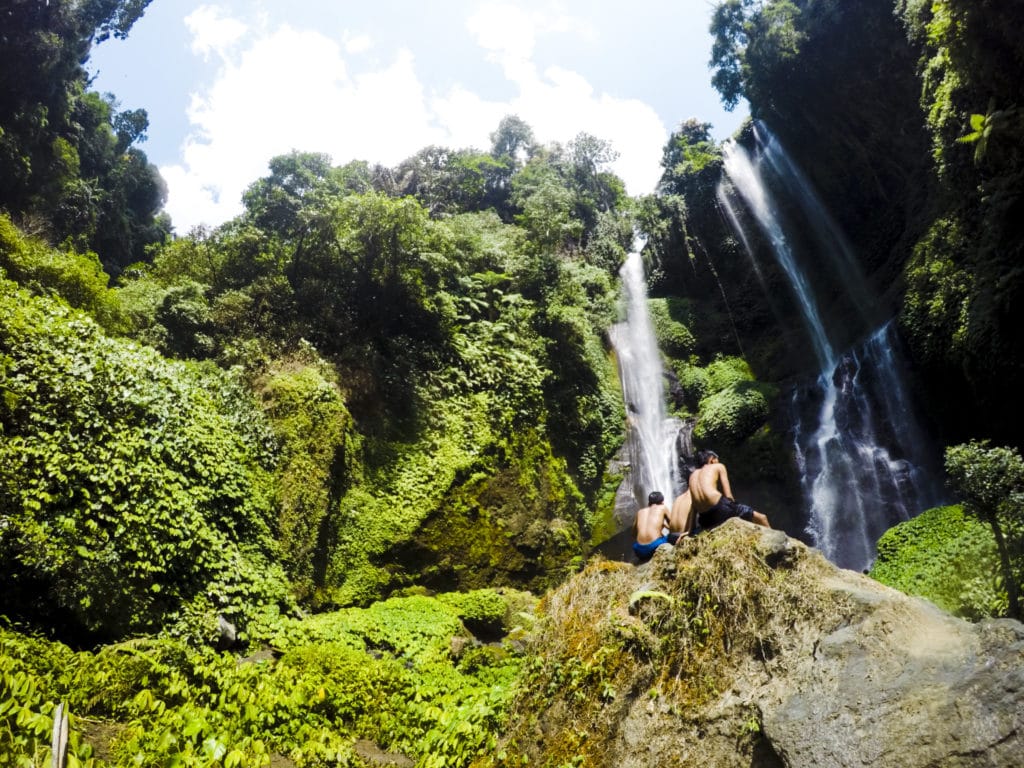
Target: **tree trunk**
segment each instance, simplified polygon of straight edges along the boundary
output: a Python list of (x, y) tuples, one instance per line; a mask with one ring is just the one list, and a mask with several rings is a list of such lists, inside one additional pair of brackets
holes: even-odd
[(1017, 620), (1021, 620), (1019, 593), (1018, 586), (1014, 577), (1007, 545), (996, 515), (994, 514), (988, 519), (994, 535), (1002, 566), (1005, 587), (1007, 591), (1009, 616)]

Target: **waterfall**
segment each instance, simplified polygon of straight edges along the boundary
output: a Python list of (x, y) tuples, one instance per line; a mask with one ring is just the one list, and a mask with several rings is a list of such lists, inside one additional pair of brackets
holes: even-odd
[(845, 290), (853, 300), (854, 305), (864, 316), (866, 322), (871, 323), (867, 316), (874, 304), (852, 248), (843, 232), (820, 201), (808, 179), (792, 160), (779, 142), (762, 122), (754, 122), (754, 134), (763, 153), (763, 160), (771, 166), (775, 176), (784, 184), (788, 194), (799, 202), (806, 214), (805, 219), (810, 225), (818, 247), (816, 255), (828, 259), (833, 270), (841, 279)]
[(630, 461), (630, 481), (633, 498), (642, 506), (646, 506), (648, 493), (657, 490), (663, 493), (670, 505), (679, 485), (679, 457), (677, 444), (680, 431), (680, 420), (667, 418), (665, 406), (665, 378), (652, 322), (647, 307), (647, 291), (642, 261), (638, 252), (632, 252), (620, 270), (626, 305), (626, 319), (612, 327), (611, 338), (617, 354), (628, 423), (627, 438)]
[[(804, 274), (798, 267), (793, 250), (786, 236), (773, 202), (758, 167), (743, 148), (734, 143), (727, 143), (722, 152), (726, 172), (767, 238), (780, 265), (786, 273), (796, 293), (800, 310), (811, 339), (818, 362), (823, 371), (835, 364), (834, 353), (828, 338), (811, 288)], [(739, 232), (741, 240), (748, 249), (750, 245), (748, 236), (741, 228)], [(739, 223), (734, 213), (730, 218), (730, 222)]]
[(732, 200), (737, 195), (757, 225), (790, 282), (817, 361), (818, 373), (810, 382), (795, 386), (792, 395), (793, 446), (808, 514), (807, 533), (828, 558), (840, 566), (860, 570), (872, 564), (877, 539), (886, 530), (934, 503), (927, 467), (931, 463), (904, 384), (892, 323), (883, 324), (863, 341), (839, 355), (824, 323), (816, 296), (801, 266), (764, 173), (798, 205), (814, 236), (815, 259), (835, 270), (843, 287), (866, 318), (866, 286), (848, 244), (790, 158), (762, 124), (755, 132), (759, 147), (753, 156), (733, 142), (723, 148), (724, 165), (729, 184), (719, 188), (719, 199), (726, 208), (727, 217), (752, 259), (751, 239)]

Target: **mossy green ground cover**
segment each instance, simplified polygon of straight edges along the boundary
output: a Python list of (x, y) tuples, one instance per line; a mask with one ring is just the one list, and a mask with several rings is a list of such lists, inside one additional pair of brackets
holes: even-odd
[(56, 704), (64, 701), (71, 714), (70, 768), (113, 766), (247, 767), (272, 765), (307, 766), (364, 766), (354, 745), (359, 738), (407, 756), (421, 766), (459, 766), (493, 747), (496, 730), (522, 659), (510, 643), (481, 645), (465, 627), (485, 627), (504, 638), (532, 612), (532, 598), (526, 593), (489, 591), (394, 598), (365, 609), (350, 609), (303, 619), (279, 619), (251, 632), (261, 634), (265, 650), (246, 659), (168, 638), (139, 638), (85, 652), (9, 629), (0, 629), (0, 765), (27, 766), (49, 765), (50, 735)]

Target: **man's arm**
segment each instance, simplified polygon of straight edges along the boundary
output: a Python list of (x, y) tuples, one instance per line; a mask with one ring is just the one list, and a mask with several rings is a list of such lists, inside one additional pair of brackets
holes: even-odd
[(724, 496), (728, 497), (729, 499), (734, 500), (729, 481), (727, 470), (724, 464), (719, 463), (715, 465), (719, 471), (719, 478), (721, 490)]

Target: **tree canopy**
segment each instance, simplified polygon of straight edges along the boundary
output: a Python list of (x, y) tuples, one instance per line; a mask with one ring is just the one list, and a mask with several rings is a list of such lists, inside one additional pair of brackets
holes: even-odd
[(130, 263), (144, 259), (146, 246), (164, 240), (171, 226), (160, 212), (168, 192), (157, 170), (133, 144), (144, 140), (148, 122), (144, 109), (118, 112), (114, 97), (88, 91), (89, 79), (83, 66), (93, 45), (111, 37), (124, 37), (149, 4), (149, 0), (90, 0), (86, 2), (36, 2), (13, 0), (0, 6), (0, 160), (0, 207), (57, 243), (69, 238), (100, 253), (103, 264), (114, 275)]

